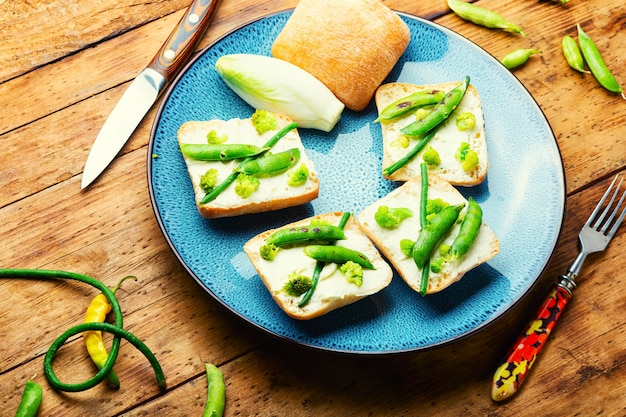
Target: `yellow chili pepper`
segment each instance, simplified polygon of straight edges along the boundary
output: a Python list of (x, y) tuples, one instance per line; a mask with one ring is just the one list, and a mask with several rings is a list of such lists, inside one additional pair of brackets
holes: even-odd
[[(108, 357), (108, 353), (102, 335), (102, 331), (96, 330), (83, 332), (83, 339), (88, 352), (92, 360), (98, 369), (102, 369)], [(91, 302), (86, 312), (84, 321), (85, 323), (94, 322), (104, 322), (106, 316), (111, 310), (111, 306), (108, 302), (104, 294), (98, 294)], [(119, 379), (114, 371), (111, 369), (106, 378), (110, 385), (116, 388), (120, 387)], [(116, 286), (112, 290), (114, 294), (124, 281), (129, 278), (136, 280), (135, 276), (126, 276), (120, 280)]]

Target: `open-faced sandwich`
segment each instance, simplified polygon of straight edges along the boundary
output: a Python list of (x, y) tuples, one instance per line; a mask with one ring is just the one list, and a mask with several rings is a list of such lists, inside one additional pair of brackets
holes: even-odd
[(419, 85), (404, 83), (391, 83), (380, 86), (375, 96), (383, 138), (383, 176), (391, 180), (406, 181), (420, 175), (420, 164), (426, 161), (431, 172), (435, 173), (455, 186), (471, 186), (479, 184), (485, 179), (488, 169), (488, 158), (481, 99), (475, 87), (466, 80), (467, 86), (460, 102), (440, 125), (433, 130), (434, 136), (405, 164), (398, 169), (390, 172), (389, 168), (404, 158), (426, 136), (422, 134), (412, 135), (419, 126), (437, 106), (441, 109), (447, 107), (446, 94), (463, 85), (458, 82), (451, 82), (439, 84)]
[(354, 218), (348, 213), (335, 212), (319, 215), (289, 224), (281, 228), (269, 230), (254, 237), (245, 243), (244, 250), (276, 303), (287, 314), (295, 319), (306, 320), (315, 318), (378, 292), (389, 285), (393, 274), (391, 268), (383, 259), (377, 249), (363, 232)]
[[(472, 198), (468, 201), (455, 188), (442, 178), (435, 175), (428, 175), (427, 203), (422, 206), (422, 197), (423, 185), (420, 177), (411, 179), (376, 202), (362, 210), (358, 217), (358, 222), (369, 237), (410, 287), (424, 295), (439, 292), (462, 278), (465, 273), (495, 256), (499, 251), (499, 242), (495, 234), (483, 221), (481, 207)], [(421, 217), (422, 209), (425, 216)]]
[(185, 122), (178, 130), (178, 141), (194, 189), (196, 204), (201, 215), (207, 218), (224, 217), (275, 210), (305, 203), (317, 198), (319, 190), (319, 181), (312, 161), (308, 158), (295, 125), (285, 116), (257, 110), (249, 119), (194, 121)]

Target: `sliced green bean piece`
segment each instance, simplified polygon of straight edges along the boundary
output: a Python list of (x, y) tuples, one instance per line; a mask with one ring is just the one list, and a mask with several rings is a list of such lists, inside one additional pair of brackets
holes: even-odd
[(412, 254), (415, 263), (420, 271), (424, 268), (433, 250), (437, 244), (455, 223), (458, 218), (460, 212), (463, 208), (464, 204), (447, 206), (438, 213), (421, 229), (414, 245)]
[(583, 30), (580, 25), (577, 25), (578, 31), (578, 37), (581, 50), (585, 60), (589, 68), (596, 79), (603, 87), (609, 91), (622, 94), (623, 90), (607, 66), (600, 52), (595, 43)]
[(326, 243), (326, 244), (340, 240), (346, 239), (345, 233), (340, 227), (332, 225), (307, 225), (284, 228), (278, 230), (270, 235), (266, 240), (266, 244), (272, 244), (281, 248), (305, 244), (319, 244)]
[(565, 58), (570, 67), (577, 71), (584, 73), (590, 73), (584, 67), (584, 59), (577, 43), (571, 36), (565, 35), (562, 40), (562, 50)]
[(208, 387), (207, 388), (207, 398), (205, 408), (203, 413), (203, 417), (222, 417), (225, 406), (225, 386), (223, 374), (215, 365), (209, 363), (205, 363), (205, 367)]
[(246, 144), (188, 144), (180, 144), (181, 151), (184, 155), (194, 159), (206, 161), (226, 161), (236, 159), (241, 159), (253, 156), (258, 155), (267, 150), (267, 148), (262, 148), (254, 145)]
[(432, 89), (430, 90), (418, 91), (400, 99), (392, 103), (383, 109), (375, 122), (380, 121), (387, 121), (404, 115), (409, 112), (422, 107), (436, 104), (444, 98), (445, 92), (440, 90)]
[(463, 19), (484, 27), (503, 30), (508, 32), (515, 33), (525, 36), (525, 34), (519, 26), (493, 11), (475, 5), (471, 3), (460, 0), (448, 0), (448, 5), (453, 12)]
[(349, 261), (355, 262), (364, 268), (371, 269), (375, 269), (374, 265), (371, 262), (366, 255), (360, 252), (346, 247), (333, 245), (309, 245), (304, 248), (304, 253), (308, 256), (318, 261), (326, 263), (333, 263), (342, 264)]
[(266, 153), (254, 159), (246, 161), (240, 165), (237, 169), (238, 172), (243, 173), (257, 177), (268, 177), (278, 175), (284, 172), (295, 165), (300, 160), (300, 150), (297, 148), (293, 148), (282, 152), (274, 153)]
[[(420, 166), (421, 170), (421, 183), (420, 206), (420, 227), (423, 229), (427, 223), (427, 214), (428, 192), (428, 187), (429, 183), (428, 178), (428, 167), (426, 163), (422, 163)], [(428, 286), (430, 272), (429, 257), (425, 262), (420, 281), (419, 292), (422, 296), (426, 295)]]

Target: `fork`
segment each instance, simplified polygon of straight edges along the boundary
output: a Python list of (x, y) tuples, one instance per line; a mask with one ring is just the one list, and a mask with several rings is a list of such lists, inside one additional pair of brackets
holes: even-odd
[[(576, 287), (575, 280), (579, 274), (586, 257), (591, 253), (603, 251), (615, 235), (626, 214), (626, 207), (619, 212), (626, 196), (626, 190), (614, 206), (615, 201), (619, 194), (623, 179), (617, 175), (613, 180), (586, 222), (580, 232), (578, 237), (580, 249), (579, 253), (565, 275), (561, 275), (532, 319), (508, 352), (504, 361), (497, 369), (494, 375), (491, 388), (491, 396), (494, 401), (501, 401), (511, 397), (516, 393), (527, 376), (537, 356), (542, 349), (557, 321), (571, 297), (573, 291)], [(603, 210), (603, 204), (610, 195), (610, 199)]]

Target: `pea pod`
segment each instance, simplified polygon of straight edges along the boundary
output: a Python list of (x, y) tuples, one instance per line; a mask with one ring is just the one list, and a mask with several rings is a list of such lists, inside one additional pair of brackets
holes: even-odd
[(309, 245), (304, 248), (304, 253), (308, 256), (318, 261), (326, 263), (333, 263), (342, 264), (351, 261), (356, 263), (367, 269), (375, 269), (374, 265), (370, 261), (365, 254), (342, 246), (328, 245)]
[(257, 155), (265, 151), (268, 148), (262, 148), (254, 145), (246, 144), (194, 144), (184, 143), (180, 145), (181, 151), (184, 155), (194, 159), (206, 161), (226, 161), (236, 159), (241, 159)]
[(463, 208), (464, 204), (453, 205), (444, 208), (431, 219), (420, 231), (413, 248), (412, 255), (415, 263), (421, 271), (429, 260), (432, 252), (436, 245), (451, 228), (455, 223), (458, 218), (460, 212)]
[(524, 48), (520, 48), (522, 49), (517, 49), (507, 54), (503, 57), (501, 61), (504, 66), (509, 69), (513, 69), (518, 67), (526, 63), (531, 56), (535, 54), (541, 53), (542, 51), (538, 49)]
[(42, 389), (40, 385), (32, 380), (27, 380), (21, 399), (20, 403), (16, 412), (15, 417), (34, 417), (36, 416), (42, 400)]
[(293, 148), (282, 152), (274, 153), (267, 153), (262, 155), (257, 158), (246, 161), (240, 165), (237, 169), (238, 172), (259, 177), (267, 177), (281, 174), (296, 164), (300, 158), (300, 150), (297, 148)]
[(565, 58), (570, 67), (577, 71), (585, 73), (590, 73), (584, 67), (584, 60), (582, 54), (578, 45), (574, 39), (571, 36), (565, 35), (562, 40), (562, 50)]
[(453, 259), (458, 259), (466, 254), (474, 243), (477, 237), (481, 227), (483, 214), (482, 209), (478, 203), (471, 197), (468, 199), (468, 206), (458, 234), (451, 245), (449, 252)]
[(205, 363), (205, 367), (207, 379), (207, 398), (204, 411), (202, 417), (222, 417), (225, 406), (225, 388), (224, 377), (221, 371), (214, 365), (209, 363)]
[(278, 247), (286, 247), (305, 244), (324, 243), (329, 243), (341, 240), (346, 239), (345, 233), (340, 227), (332, 225), (308, 225), (302, 226), (283, 228), (271, 234), (266, 240), (266, 244), (272, 244)]
[(457, 107), (462, 100), (466, 92), (470, 82), (470, 78), (468, 75), (465, 80), (448, 92), (440, 102), (425, 116), (401, 129), (401, 132), (407, 135), (414, 136), (425, 134), (429, 132), (444, 122)]
[(444, 98), (445, 92), (439, 90), (433, 89), (431, 90), (427, 90), (415, 92), (392, 103), (385, 107), (381, 112), (379, 116), (375, 121), (387, 121), (401, 116), (413, 110), (429, 105), (436, 104)]
[(603, 87), (609, 91), (617, 93), (622, 93), (623, 89), (612, 74), (606, 64), (601, 54), (593, 40), (585, 33), (580, 25), (577, 25), (578, 31), (578, 37), (581, 50), (585, 60), (589, 68), (596, 79)]
[(461, 0), (447, 0), (448, 5), (453, 12), (463, 19), (484, 27), (503, 30), (508, 32), (515, 33), (525, 36), (525, 35), (521, 28), (517, 25), (495, 12)]

